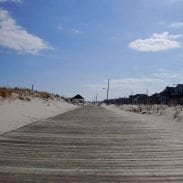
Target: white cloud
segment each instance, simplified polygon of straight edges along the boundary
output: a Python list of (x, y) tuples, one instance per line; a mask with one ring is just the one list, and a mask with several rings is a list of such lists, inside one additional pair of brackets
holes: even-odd
[(170, 27), (175, 28), (182, 28), (183, 26), (183, 22), (172, 22), (170, 26)]
[(179, 48), (181, 47), (181, 43), (176, 40), (183, 36), (181, 35), (172, 35), (167, 32), (165, 32), (161, 34), (154, 33), (150, 38), (144, 39), (138, 39), (134, 41), (129, 43), (129, 47), (138, 51), (145, 52), (156, 52), (163, 51), (175, 48)]
[(40, 50), (47, 49), (49, 48), (48, 44), (43, 40), (40, 38), (29, 33), (22, 27), (16, 24), (16, 22), (9, 14), (7, 10), (0, 9), (0, 46), (18, 51), (20, 53), (24, 53), (37, 54)]

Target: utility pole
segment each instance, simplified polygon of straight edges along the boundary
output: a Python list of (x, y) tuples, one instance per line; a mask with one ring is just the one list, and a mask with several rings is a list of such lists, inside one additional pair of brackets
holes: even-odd
[(110, 80), (108, 78), (108, 82), (107, 93), (107, 106), (109, 103), (109, 97), (108, 99), (109, 95), (109, 82)]
[(98, 94), (96, 94), (96, 105), (98, 101), (97, 102)]
[(32, 89), (31, 87), (32, 93), (34, 91), (34, 87), (32, 83)]

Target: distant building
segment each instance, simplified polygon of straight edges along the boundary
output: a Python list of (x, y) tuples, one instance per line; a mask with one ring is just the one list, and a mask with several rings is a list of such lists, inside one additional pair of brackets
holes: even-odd
[(130, 95), (129, 98), (130, 103), (136, 104), (141, 103), (147, 103), (148, 97), (148, 95), (144, 94), (138, 94), (134, 95)]
[(81, 104), (84, 104), (84, 97), (82, 97), (82, 96), (78, 94), (72, 98), (71, 97), (71, 101), (75, 104), (79, 104), (77, 105)]
[(175, 95), (179, 96), (183, 96), (183, 84), (178, 84), (175, 88)]
[(156, 93), (152, 95), (149, 97), (149, 103), (152, 104), (160, 104), (159, 96), (158, 93)]
[(158, 94), (158, 99), (160, 103), (166, 104), (170, 103), (175, 94), (175, 87), (166, 87), (163, 91)]
[(129, 98), (127, 98), (123, 97), (123, 98), (116, 99), (116, 103), (117, 105), (128, 104), (129, 102)]
[[(150, 96), (146, 95), (147, 94), (142, 94), (130, 95), (129, 98), (125, 98), (109, 99), (109, 104), (121, 105), (124, 104), (165, 104), (170, 105), (175, 104), (179, 104), (183, 105), (183, 84), (177, 84), (176, 87), (171, 87), (167, 86), (164, 90), (159, 93), (156, 93)], [(107, 100), (104, 100), (104, 103), (107, 103)]]

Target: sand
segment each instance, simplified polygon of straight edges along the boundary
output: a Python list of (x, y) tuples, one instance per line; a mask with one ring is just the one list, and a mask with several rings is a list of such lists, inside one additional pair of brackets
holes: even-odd
[(5, 99), (7, 100), (0, 100), (0, 134), (14, 130), (23, 126), (39, 120), (54, 116), (68, 111), (77, 108), (77, 106), (68, 103), (61, 99), (57, 100), (55, 99), (51, 99), (47, 101), (38, 98), (34, 98), (30, 100), (32, 101), (26, 101), (17, 99), (15, 100)]
[[(149, 111), (149, 106), (146, 105), (140, 106), (144, 109), (140, 112), (131, 112), (133, 108), (137, 108), (139, 106), (131, 105), (116, 106), (114, 105), (101, 105), (108, 110), (116, 113), (122, 117), (123, 118), (127, 118), (127, 122), (129, 118), (130, 119), (134, 121), (141, 121), (147, 123), (151, 123), (152, 126), (157, 129), (165, 129), (169, 131), (174, 131), (179, 135), (183, 136), (183, 115), (182, 106), (170, 106), (172, 107), (166, 106), (161, 106), (163, 105), (157, 106), (152, 106), (152, 107)], [(175, 112), (176, 114), (178, 109), (178, 114), (175, 115)], [(157, 109), (158, 107), (158, 111)]]

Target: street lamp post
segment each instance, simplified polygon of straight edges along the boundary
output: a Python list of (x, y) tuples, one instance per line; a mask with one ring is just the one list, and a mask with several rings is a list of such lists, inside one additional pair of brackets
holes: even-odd
[(107, 93), (107, 106), (109, 103), (109, 82), (110, 80), (108, 78), (108, 82), (107, 89), (105, 88), (102, 89), (106, 89)]

